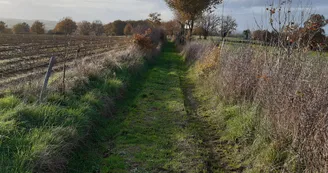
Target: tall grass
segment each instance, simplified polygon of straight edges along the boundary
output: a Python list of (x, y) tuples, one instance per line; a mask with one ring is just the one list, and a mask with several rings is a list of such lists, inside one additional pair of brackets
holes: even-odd
[(75, 150), (82, 145), (95, 134), (96, 129), (106, 125), (107, 118), (113, 115), (115, 111), (115, 101), (122, 98), (127, 87), (132, 78), (137, 75), (142, 71), (149, 60), (152, 60), (161, 49), (161, 40), (157, 40), (156, 47), (150, 51), (145, 52), (140, 50), (137, 46), (131, 46), (128, 50), (112, 53), (100, 58), (76, 63), (76, 68), (69, 72), (67, 76), (67, 92), (62, 95), (61, 88), (61, 78), (55, 77), (51, 80), (51, 84), (46, 98), (42, 103), (38, 103), (38, 86), (22, 87), (7, 93), (7, 96), (0, 98), (0, 172), (64, 172), (72, 154)]
[[(243, 153), (245, 167), (251, 170), (257, 167), (261, 170), (270, 171), (277, 170), (291, 172), (328, 172), (328, 125), (328, 97), (328, 84), (327, 80), (328, 74), (328, 62), (326, 57), (297, 50), (286, 51), (278, 47), (272, 47), (245, 45), (234, 46), (230, 45), (220, 48), (213, 45), (208, 45), (192, 42), (185, 46), (184, 51), (187, 59), (191, 60), (196, 59), (197, 79), (206, 85), (224, 104), (233, 105), (240, 105), (241, 112), (238, 116), (244, 120), (234, 125), (230, 122), (236, 122), (232, 119), (226, 121), (226, 128), (233, 127), (242, 127), (242, 124), (247, 124), (251, 130), (247, 133), (236, 137), (241, 138), (247, 138), (248, 143), (244, 149), (249, 151)], [(256, 111), (251, 114), (250, 124), (244, 114), (250, 110), (249, 105)], [(265, 155), (270, 155), (271, 161), (265, 163)], [(226, 130), (229, 134), (233, 134), (237, 129)], [(264, 148), (266, 144), (267, 149), (274, 149), (269, 152)], [(261, 140), (266, 142), (260, 144), (262, 148), (258, 145)], [(247, 161), (252, 157), (253, 161)]]

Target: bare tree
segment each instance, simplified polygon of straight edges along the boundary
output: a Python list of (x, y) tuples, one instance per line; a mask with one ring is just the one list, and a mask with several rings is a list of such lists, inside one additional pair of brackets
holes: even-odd
[(91, 27), (92, 32), (97, 36), (99, 36), (103, 34), (104, 32), (104, 28), (103, 24), (100, 20), (96, 20), (92, 22)]
[(161, 16), (161, 14), (156, 12), (154, 13), (150, 13), (149, 15), (149, 19), (148, 19), (152, 24), (153, 26), (157, 26), (161, 24), (161, 19), (162, 21)]
[(78, 33), (81, 35), (89, 35), (91, 31), (91, 23), (87, 21), (83, 21), (79, 23), (78, 24)]
[(164, 29), (167, 35), (172, 36), (176, 34), (178, 34), (178, 33), (180, 30), (180, 26), (178, 21), (176, 20), (169, 20), (171, 21), (163, 22), (162, 21), (162, 26)]
[(220, 33), (222, 38), (225, 38), (226, 37), (234, 31), (235, 31), (238, 25), (237, 24), (235, 19), (230, 16), (225, 16), (224, 18), (223, 16), (222, 22), (219, 33)]
[(204, 40), (205, 38), (206, 40), (210, 33), (212, 33), (216, 31), (218, 26), (221, 24), (221, 18), (217, 15), (213, 13), (204, 13), (197, 22), (198, 27), (203, 29), (203, 30), (202, 34), (203, 32)]

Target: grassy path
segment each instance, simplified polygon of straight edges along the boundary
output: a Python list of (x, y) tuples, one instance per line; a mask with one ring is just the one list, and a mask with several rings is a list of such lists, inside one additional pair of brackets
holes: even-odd
[(117, 111), (106, 127), (99, 132), (101, 142), (95, 140), (94, 145), (87, 145), (86, 150), (77, 155), (77, 159), (72, 163), (68, 172), (90, 172), (113, 173), (175, 173), (173, 172), (195, 173), (204, 172), (202, 173), (223, 172), (219, 163), (219, 153), (213, 150), (213, 145), (217, 144), (209, 139), (217, 139), (212, 133), (207, 123), (201, 117), (197, 115), (197, 106), (192, 97), (191, 83), (186, 76), (187, 69), (182, 58), (176, 51), (173, 43), (167, 43), (162, 54), (143, 76), (134, 82), (128, 93), (127, 98), (120, 103)]
[(180, 83), (181, 67), (183, 63), (182, 57), (176, 53), (173, 44), (169, 43), (165, 48), (164, 52), (159, 58), (153, 68), (151, 68), (146, 78), (144, 83), (140, 85), (132, 100), (120, 108), (119, 117), (124, 117), (124, 120), (117, 126), (120, 130), (111, 143), (108, 152), (102, 162), (101, 172), (138, 172), (142, 173), (151, 172), (201, 172), (205, 169), (205, 165), (201, 155), (203, 151), (198, 148), (198, 143), (189, 125), (189, 119), (184, 104), (184, 97)]

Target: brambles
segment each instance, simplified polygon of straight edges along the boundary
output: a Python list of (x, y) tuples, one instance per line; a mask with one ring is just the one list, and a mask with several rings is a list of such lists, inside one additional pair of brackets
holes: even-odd
[(152, 34), (152, 28), (151, 30), (150, 28), (146, 30), (144, 34), (138, 34), (138, 33), (134, 35), (133, 40), (133, 42), (141, 48), (141, 49), (152, 50), (154, 47), (155, 46), (150, 37), (150, 34)]
[(133, 31), (134, 32), (133, 41), (139, 48), (148, 51), (150, 51), (155, 48), (160, 44), (163, 42), (167, 41), (166, 40), (165, 34), (163, 29), (157, 27), (139, 26), (137, 27), (135, 27)]

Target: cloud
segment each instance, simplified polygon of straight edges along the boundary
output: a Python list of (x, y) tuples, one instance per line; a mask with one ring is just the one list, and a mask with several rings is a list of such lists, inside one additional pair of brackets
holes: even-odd
[(11, 4), (11, 2), (9, 1), (4, 0), (0, 0), (0, 4)]
[[(35, 19), (58, 20), (64, 17), (69, 16), (78, 21), (85, 20), (91, 21), (97, 19), (101, 20), (105, 23), (113, 21), (117, 19), (126, 20), (133, 19), (131, 20), (143, 19), (147, 18), (149, 13), (154, 12), (160, 12), (164, 20), (170, 20), (173, 16), (171, 10), (166, 5), (165, 0), (0, 0), (0, 17), (26, 19)], [(268, 22), (266, 17), (266, 13), (265, 9), (273, 0), (225, 0), (225, 14), (233, 16), (237, 21), (239, 31), (249, 28), (252, 29), (256, 29), (257, 27), (255, 20), (256, 19), (260, 25), (268, 26)], [(309, 0), (293, 0), (295, 8), (301, 5), (305, 7), (309, 5), (313, 6), (313, 11), (322, 14), (328, 18), (328, 0), (312, 0), (311, 4)], [(221, 14), (221, 10), (222, 4), (218, 8), (217, 13)], [(276, 2), (279, 0), (274, 0)]]
[[(256, 22), (261, 26), (265, 27), (265, 28), (269, 27), (269, 23), (268, 14), (265, 9), (274, 1), (277, 6), (278, 0), (230, 0), (225, 2), (225, 14), (233, 16), (237, 20), (238, 26), (238, 30), (241, 31), (248, 28), (251, 29), (258, 29)], [(307, 10), (311, 9), (312, 12), (322, 14), (328, 19), (328, 0), (293, 0), (292, 11), (296, 13), (296, 11), (300, 12), (299, 8), (306, 8)], [(218, 12), (220, 12), (222, 6), (219, 6)], [(327, 28), (327, 34), (328, 32), (328, 26)]]
[[(147, 18), (149, 13), (154, 12), (158, 12), (162, 13), (165, 20), (172, 18), (172, 14), (168, 8), (163, 0), (54, 0), (10, 0), (11, 4), (6, 6), (0, 5), (0, 17), (8, 18), (31, 19), (35, 19), (58, 20), (66, 16), (69, 16), (78, 21), (85, 20), (92, 20), (99, 19), (106, 23), (117, 19), (126, 20), (130, 19), (134, 20)], [(0, 0), (0, 4), (5, 1), (4, 0)]]

